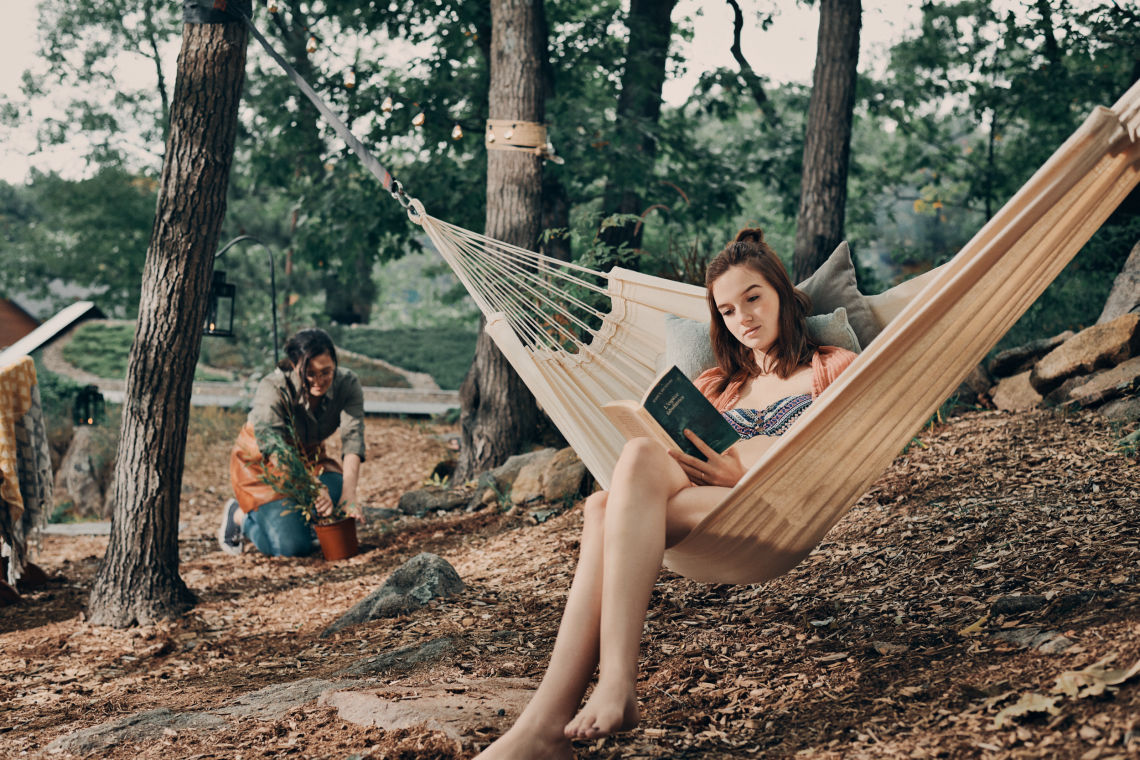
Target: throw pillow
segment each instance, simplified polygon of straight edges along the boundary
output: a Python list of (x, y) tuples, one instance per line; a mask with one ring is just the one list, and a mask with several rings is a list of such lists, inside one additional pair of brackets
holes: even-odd
[(814, 314), (824, 314), (832, 312), (839, 307), (845, 307), (847, 318), (861, 346), (867, 346), (882, 329), (875, 317), (866, 298), (857, 288), (856, 276), (847, 242), (843, 241), (813, 275), (796, 286), (811, 298)]

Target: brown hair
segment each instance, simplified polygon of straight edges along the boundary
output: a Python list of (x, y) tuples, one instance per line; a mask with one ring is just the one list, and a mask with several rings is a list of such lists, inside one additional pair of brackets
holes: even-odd
[(286, 374), (287, 383), (292, 386), (289, 376), (291, 370), (296, 369), (301, 379), (302, 386), (300, 394), (307, 405), (313, 406), (314, 402), (309, 386), (305, 380), (310, 359), (325, 354), (329, 355), (336, 367), (338, 363), (336, 350), (331, 338), (324, 330), (317, 328), (308, 328), (299, 331), (287, 341), (284, 347), (285, 358), (278, 363), (278, 367)]
[(811, 308), (810, 297), (794, 288), (783, 264), (764, 240), (762, 229), (750, 228), (741, 231), (707, 266), (705, 280), (707, 302), (710, 310), (710, 339), (718, 364), (723, 374), (718, 392), (723, 392), (732, 381), (743, 374), (756, 375), (763, 369), (757, 366), (753, 351), (742, 344), (726, 327), (712, 293), (712, 284), (732, 267), (745, 266), (760, 274), (777, 293), (779, 300), (778, 335), (768, 354), (772, 361), (771, 369), (781, 378), (786, 378), (799, 366), (809, 362), (818, 344), (809, 336), (806, 320)]

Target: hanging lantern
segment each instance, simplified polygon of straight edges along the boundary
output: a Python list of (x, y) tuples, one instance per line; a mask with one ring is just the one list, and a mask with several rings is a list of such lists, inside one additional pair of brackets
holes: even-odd
[(385, 113), (391, 113), (393, 109), (393, 102), (391, 96), (385, 98), (382, 102), (381, 107), (381, 111)]
[(278, 3), (274, 0), (269, 0), (267, 6), (267, 10), (271, 13), (278, 13), (279, 9)]
[(414, 116), (412, 120), (412, 124), (417, 127), (423, 126), (425, 122), (426, 118), (424, 113), (422, 111)]
[(354, 70), (350, 69), (346, 72), (344, 79), (344, 86), (348, 89), (353, 89), (356, 85), (356, 76)]
[(234, 338), (233, 326), (234, 304), (236, 292), (235, 284), (225, 282), (225, 271), (215, 271), (213, 277), (204, 329), (204, 335)]
[(318, 45), (317, 40), (315, 36), (310, 36), (307, 43), (306, 49), (309, 54), (316, 52)]
[(451, 132), (451, 138), (454, 140), (460, 140), (464, 135), (463, 131), (460, 125), (456, 123), (453, 128)]
[(73, 407), (73, 421), (75, 425), (98, 425), (104, 417), (105, 410), (104, 405), (104, 398), (96, 385), (87, 385), (77, 391)]

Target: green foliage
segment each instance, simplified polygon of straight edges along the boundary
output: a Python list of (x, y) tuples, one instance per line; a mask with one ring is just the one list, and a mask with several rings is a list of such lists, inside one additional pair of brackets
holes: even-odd
[(385, 330), (362, 327), (349, 328), (333, 326), (328, 329), (336, 344), (366, 356), (381, 359), (404, 369), (430, 374), (443, 389), (458, 389), (474, 357), (477, 334), (466, 322), (456, 324), (431, 328), (397, 328)]
[(259, 478), (261, 482), (271, 487), (277, 494), (291, 502), (308, 523), (330, 523), (346, 517), (344, 510), (340, 505), (335, 505), (331, 515), (322, 518), (317, 512), (316, 503), (324, 486), (318, 479), (321, 472), (320, 466), (301, 451), (292, 441), (288, 440), (275, 430), (269, 429), (258, 442), (263, 450), (264, 466)]
[[(125, 378), (135, 330), (134, 323), (112, 323), (88, 322), (78, 326), (62, 350), (63, 358), (75, 367), (101, 378)], [(230, 377), (200, 366), (195, 369), (194, 381), (228, 381)]]
[(379, 364), (357, 359), (350, 356), (338, 355), (338, 361), (339, 365), (354, 372), (358, 377), (362, 385), (380, 387), (397, 387), (406, 388), (411, 386), (405, 377)]
[(87, 179), (72, 182), (54, 174), (34, 173), (27, 185), (20, 187), (0, 182), (0, 242), (4, 247), (5, 266), (0, 269), (0, 290), (46, 299), (53, 308), (60, 308), (74, 299), (74, 295), (61, 295), (54, 286), (60, 282), (77, 285), (92, 295), (106, 312), (129, 317), (137, 310), (142, 272), (156, 201), (156, 184), (153, 179), (108, 166)]

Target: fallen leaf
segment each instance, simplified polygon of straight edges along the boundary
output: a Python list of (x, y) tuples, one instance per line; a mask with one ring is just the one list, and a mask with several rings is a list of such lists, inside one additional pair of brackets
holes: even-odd
[(1063, 694), (1072, 698), (1081, 698), (1100, 695), (1110, 686), (1118, 685), (1140, 673), (1140, 659), (1128, 669), (1108, 669), (1104, 666), (1116, 658), (1116, 654), (1110, 656), (1080, 671), (1066, 671), (1057, 676), (1052, 692)]
[(984, 615), (972, 624), (962, 629), (958, 632), (960, 636), (971, 636), (981, 631), (986, 622), (988, 622), (989, 618), (988, 614)]
[(1046, 712), (1052, 715), (1057, 715), (1061, 710), (1055, 705), (1062, 698), (1033, 692), (1025, 694), (1014, 704), (1004, 708), (995, 715), (993, 728), (999, 729), (1012, 722), (1012, 719), (1033, 712)]

